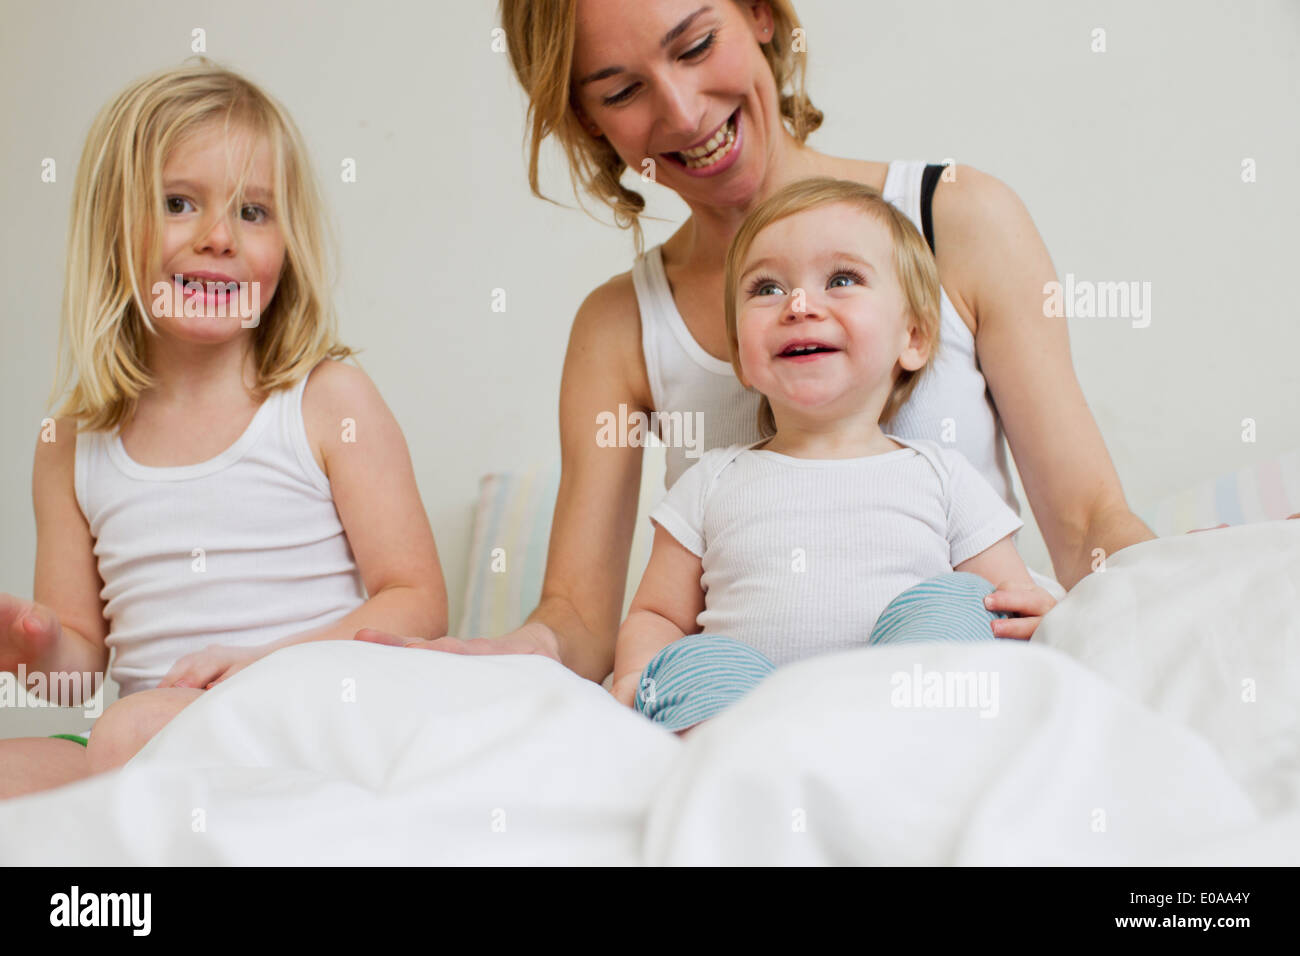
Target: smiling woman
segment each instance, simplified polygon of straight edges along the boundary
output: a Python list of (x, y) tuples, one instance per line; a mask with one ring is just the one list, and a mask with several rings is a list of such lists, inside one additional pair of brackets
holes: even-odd
[[(739, 104), (704, 127), (696, 115), (660, 132), (669, 141), (647, 144), (630, 164), (583, 106), (611, 115), (626, 114), (629, 106), (644, 112), (649, 78), (631, 66), (637, 61), (612, 49), (608, 63), (581, 56), (588, 46), (582, 38), (623, 26), (644, 36), (661, 52), (661, 69), (685, 69), (709, 60), (712, 74), (751, 72), (757, 66), (732, 39), (737, 23), (726, 15), (734, 0), (667, 4), (578, 4), (570, 0), (530, 4), (505, 2), (500, 10), (516, 74), (530, 76), (528, 117), (530, 150), (528, 177), (531, 190), (540, 197), (540, 145), (551, 135), (559, 141), (583, 191), (609, 206), (618, 225), (631, 227), (639, 250), (642, 238), (638, 217), (645, 207), (644, 197), (621, 184), (621, 174), (629, 166), (643, 171), (664, 162), (678, 176), (706, 177), (723, 173), (741, 156), (745, 110)], [(822, 124), (822, 116), (804, 92), (804, 57), (794, 50), (793, 38), (802, 30), (790, 2), (778, 0), (767, 6), (771, 20), (760, 52), (777, 90), (790, 89), (774, 107), (799, 143)], [(750, 108), (749, 117), (762, 115)]]

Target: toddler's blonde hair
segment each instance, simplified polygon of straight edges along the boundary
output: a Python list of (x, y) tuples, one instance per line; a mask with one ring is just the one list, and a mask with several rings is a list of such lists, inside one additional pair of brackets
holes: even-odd
[[(831, 204), (848, 203), (888, 227), (894, 250), (894, 266), (911, 318), (917, 326), (927, 350), (927, 363), (939, 350), (941, 281), (929, 246), (909, 218), (866, 184), (826, 177), (812, 177), (788, 184), (759, 204), (744, 221), (732, 241), (725, 260), (725, 306), (726, 328), (731, 362), (739, 378), (741, 371), (737, 325), (737, 286), (746, 256), (759, 233), (771, 224), (791, 216)], [(926, 366), (916, 370), (901, 369), (879, 417), (881, 424), (889, 422), (914, 391)], [(776, 426), (770, 401), (763, 395), (758, 414), (758, 426), (763, 438), (776, 434)]]

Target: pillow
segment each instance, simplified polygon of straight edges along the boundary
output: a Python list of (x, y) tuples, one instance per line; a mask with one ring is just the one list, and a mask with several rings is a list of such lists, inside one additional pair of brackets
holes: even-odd
[[(518, 628), (538, 604), (544, 576), (549, 539), (560, 476), (559, 458), (518, 471), (487, 474), (482, 479), (474, 518), (460, 622), (452, 634), (464, 638), (497, 636)], [(663, 497), (666, 461), (663, 445), (653, 444), (645, 447), (636, 521), (623, 604), (624, 616), (647, 564), (653, 540), (653, 528), (647, 517), (651, 509)]]
[(1138, 514), (1159, 537), (1185, 533), (1193, 529), (1213, 527), (1221, 523), (1236, 525), (1284, 519), (1300, 511), (1300, 449), (1273, 459), (1220, 476), (1161, 499)]

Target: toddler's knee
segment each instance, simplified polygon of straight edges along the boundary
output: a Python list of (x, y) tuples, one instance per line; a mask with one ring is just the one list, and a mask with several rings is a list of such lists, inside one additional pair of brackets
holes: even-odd
[(660, 651), (643, 672), (636, 703), (637, 710), (668, 729), (678, 731), (691, 727), (720, 713), (755, 687), (775, 669), (773, 663), (758, 651), (739, 641), (718, 635), (691, 635), (672, 644)]
[(994, 619), (1009, 617), (1006, 612), (990, 612), (983, 604), (984, 597), (996, 588), (981, 576), (965, 572), (951, 572), (931, 578), (907, 589), (892, 600), (880, 614), (868, 640), (869, 644), (905, 643), (916, 641), (950, 640), (969, 641), (996, 639), (990, 625)]

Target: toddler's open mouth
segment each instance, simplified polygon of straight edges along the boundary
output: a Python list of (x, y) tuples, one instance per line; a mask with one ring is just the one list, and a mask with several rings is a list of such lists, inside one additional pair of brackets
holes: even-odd
[(776, 358), (789, 361), (811, 361), (822, 355), (833, 354), (842, 350), (826, 344), (814, 341), (796, 341), (788, 344), (777, 354)]

